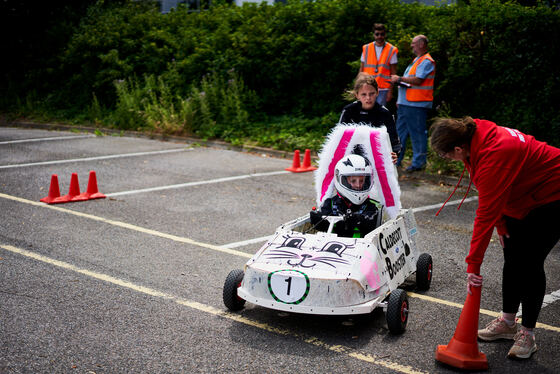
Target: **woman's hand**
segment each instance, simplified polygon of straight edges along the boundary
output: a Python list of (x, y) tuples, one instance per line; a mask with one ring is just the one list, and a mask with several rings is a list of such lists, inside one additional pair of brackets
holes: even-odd
[(396, 164), (398, 159), (398, 157), (396, 153), (395, 152), (391, 152), (391, 156), (393, 164)]
[(467, 273), (467, 292), (472, 295), (471, 287), (481, 287), (483, 282), (483, 280), (482, 276), (472, 273)]

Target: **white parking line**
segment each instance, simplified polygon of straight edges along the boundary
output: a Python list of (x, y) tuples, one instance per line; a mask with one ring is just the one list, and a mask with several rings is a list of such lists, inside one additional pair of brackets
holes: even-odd
[[(251, 258), (252, 254), (228, 248), (225, 246), (219, 246), (201, 242), (188, 238), (160, 232), (155, 230), (145, 228), (119, 221), (111, 220), (101, 217), (64, 208), (54, 205), (50, 205), (0, 193), (0, 198), (3, 198), (14, 201), (57, 211), (80, 217), (85, 218), (119, 227), (170, 240), (229, 254), (246, 258)], [(419, 294), (409, 293), (411, 296), (438, 303), (459, 308), (463, 308), (461, 304), (451, 302)], [(537, 323), (537, 327), (560, 333), (560, 327)], [(487, 311), (481, 308), (480, 313), (489, 315), (495, 317), (498, 312)], [(560, 290), (552, 293), (557, 294)]]
[[(414, 213), (429, 210), (435, 209), (439, 209), (442, 205), (442, 203), (438, 203), (440, 204), (429, 205), (415, 208), (412, 209)], [(461, 203), (461, 200), (454, 200), (446, 203), (446, 206), (457, 205)], [(478, 196), (474, 196), (472, 197), (464, 199), (464, 203), (465, 203), (478, 200)]]
[(71, 210), (54, 205), (50, 205), (40, 202), (32, 201), (0, 193), (0, 198), (4, 198), (23, 203), (40, 207), (46, 208), (80, 217), (89, 219), (94, 221), (103, 222), (114, 226), (119, 227), (153, 236), (160, 237), (182, 243), (189, 244), (200, 247), (243, 257), (249, 258), (253, 256), (250, 254), (223, 247), (196, 241), (192, 239), (175, 235), (165, 233), (131, 224), (124, 222), (107, 219), (99, 216), (94, 215)]
[(119, 158), (141, 156), (178, 152), (189, 151), (193, 148), (178, 148), (180, 149), (175, 149), (156, 151), (140, 152), (132, 153), (101, 156), (81, 158), (75, 159), (57, 160), (41, 162), (7, 165), (0, 165), (0, 169), (4, 169), (13, 168), (33, 166), (46, 165), (58, 164), (78, 162), (90, 161)]
[(222, 247), (229, 248), (235, 248), (244, 246), (257, 243), (263, 243), (268, 240), (271, 236), (263, 236), (265, 237), (256, 238), (238, 242), (230, 243), (231, 244), (222, 245)]
[(106, 194), (106, 196), (111, 197), (150, 192), (188, 187), (207, 184), (226, 182), (236, 180), (249, 178), (263, 176), (269, 176), (273, 175), (286, 174), (290, 172), (282, 170), (284, 171), (265, 172), (261, 173), (248, 174), (237, 176), (227, 177), (210, 180), (193, 182), (163, 186), (134, 190), (112, 193)]
[(88, 134), (90, 135), (63, 136), (56, 137), (42, 138), (21, 139), (17, 140), (5, 141), (0, 142), (0, 145), (7, 144), (23, 143), (30, 142), (48, 141), (61, 140), (73, 139), (84, 138), (94, 137), (97, 135)]
[(365, 352), (361, 352), (353, 348), (340, 345), (332, 345), (324, 342), (313, 336), (305, 335), (291, 330), (278, 328), (265, 323), (250, 319), (239, 314), (227, 312), (205, 304), (190, 300), (185, 299), (150, 288), (135, 284), (128, 281), (113, 277), (109, 275), (88, 270), (65, 262), (54, 259), (23, 249), (7, 245), (0, 245), (4, 250), (71, 271), (102, 281), (148, 295), (154, 297), (170, 300), (178, 304), (206, 313), (228, 319), (267, 331), (272, 333), (297, 339), (305, 343), (330, 351), (341, 354), (366, 362), (406, 374), (425, 373), (421, 370), (377, 357)]
[[(257, 243), (263, 243), (268, 240), (270, 236), (265, 236), (258, 238), (250, 239), (243, 241), (226, 244), (221, 246), (227, 248), (234, 248)], [(418, 212), (435, 209), (439, 209), (441, 206), (441, 204), (436, 204), (414, 208), (412, 210), (414, 213)], [(474, 196), (464, 200), (465, 203), (478, 200), (478, 196)], [(446, 205), (455, 205), (459, 204), (462, 200), (454, 200), (447, 203)]]

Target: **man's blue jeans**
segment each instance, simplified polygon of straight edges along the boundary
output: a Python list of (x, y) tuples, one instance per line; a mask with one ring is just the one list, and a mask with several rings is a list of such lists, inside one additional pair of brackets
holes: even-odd
[(427, 128), (426, 124), (428, 108), (415, 107), (406, 105), (399, 104), (397, 110), (397, 122), (396, 124), (398, 136), (403, 147), (398, 158), (397, 165), (400, 165), (405, 153), (407, 139), (410, 134), (412, 144), (413, 154), (412, 162), (411, 166), (414, 168), (422, 168), (426, 166), (427, 152)]

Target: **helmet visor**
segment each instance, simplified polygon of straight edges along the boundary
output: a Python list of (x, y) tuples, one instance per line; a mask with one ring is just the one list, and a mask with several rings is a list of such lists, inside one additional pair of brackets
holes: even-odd
[(364, 191), (369, 191), (371, 187), (371, 176), (366, 174), (361, 175), (343, 175), (340, 179), (342, 185), (350, 190), (359, 192)]

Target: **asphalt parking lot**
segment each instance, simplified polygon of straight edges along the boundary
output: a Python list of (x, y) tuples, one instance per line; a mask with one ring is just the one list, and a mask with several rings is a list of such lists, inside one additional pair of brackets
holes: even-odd
[[(240, 313), (228, 313), (222, 302), (222, 284), (230, 270), (242, 267), (279, 225), (307, 213), (315, 203), (312, 173), (291, 173), (284, 170), (292, 161), (259, 153), (247, 153), (178, 141), (162, 141), (143, 138), (8, 127), (0, 128), (0, 373), (118, 373), (122, 372), (249, 373), (338, 373), (361, 372), (390, 373), (449, 373), (457, 371), (434, 361), (435, 348), (451, 340), (466, 296), (464, 259), (467, 250), (477, 203), (474, 192), (458, 212), (456, 203), (466, 191), (461, 187), (438, 218), (434, 214), (453, 189), (452, 185), (414, 176), (401, 179), (402, 207), (415, 209), (420, 248), (434, 257), (434, 277), (430, 290), (421, 293), (408, 286), (411, 309), (406, 333), (396, 336), (389, 334), (383, 313), (376, 310), (367, 319), (282, 313), (248, 304)], [(479, 343), (479, 349), (487, 355), (491, 373), (557, 373), (559, 362), (556, 350), (560, 343), (560, 248), (557, 244), (547, 259), (547, 295), (537, 328), (538, 351), (530, 361), (520, 362), (506, 359), (511, 342)], [(501, 311), (501, 250), (496, 236), (488, 248), (482, 270), (485, 283), (482, 292), (480, 323), (485, 324)], [(49, 205), (38, 201), (48, 195), (51, 176), (57, 174), (61, 194), (67, 194), (72, 173), (78, 173), (80, 191), (85, 192), (91, 170), (96, 173), (99, 190), (106, 195), (105, 199)]]

